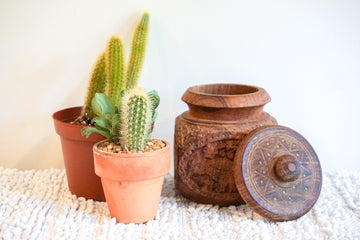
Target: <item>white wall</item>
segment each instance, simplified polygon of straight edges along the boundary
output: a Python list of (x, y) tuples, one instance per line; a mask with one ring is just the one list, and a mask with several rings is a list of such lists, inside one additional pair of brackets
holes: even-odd
[(360, 2), (356, 0), (279, 1), (196, 1), (192, 0), (170, 1), (163, 0), (149, 1), (84, 1), (52, 1), (44, 0), (22, 1), (0, 1), (0, 101), (1, 105), (0, 130), (0, 166), (24, 169), (58, 167), (63, 167), (59, 138), (54, 132), (51, 114), (58, 109), (82, 104), (88, 78), (93, 62), (113, 33), (120, 34), (128, 47), (133, 29), (143, 8), (151, 11), (151, 29), (146, 61), (140, 85), (148, 89), (157, 89), (162, 100), (154, 136), (173, 141), (174, 121), (175, 117), (186, 110), (186, 106), (180, 99), (183, 92), (191, 85), (221, 82), (252, 84), (264, 87), (274, 100), (265, 108), (281, 124), (295, 129), (307, 138), (316, 150), (325, 171), (343, 169), (360, 169), (360, 158), (357, 151), (360, 146), (360, 93)]

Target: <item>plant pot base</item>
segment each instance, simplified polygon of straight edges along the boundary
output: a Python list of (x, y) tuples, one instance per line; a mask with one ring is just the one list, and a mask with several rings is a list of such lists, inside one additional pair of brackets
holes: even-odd
[(170, 144), (164, 141), (165, 147), (151, 152), (137, 153), (115, 153), (102, 151), (97, 147), (104, 142), (97, 143), (93, 148), (94, 158), (95, 173), (100, 176), (111, 217), (115, 217), (118, 223), (143, 223), (152, 220), (156, 215), (160, 199), (164, 176), (169, 172), (170, 166)]
[[(105, 195), (110, 212), (111, 217), (115, 217), (118, 223), (143, 223), (154, 219), (155, 218), (160, 198), (163, 181), (163, 177), (144, 181), (125, 182), (121, 182), (108, 179), (102, 177), (102, 182)], [(150, 207), (145, 206), (144, 201), (146, 201)], [(117, 188), (117, 192), (113, 190)]]

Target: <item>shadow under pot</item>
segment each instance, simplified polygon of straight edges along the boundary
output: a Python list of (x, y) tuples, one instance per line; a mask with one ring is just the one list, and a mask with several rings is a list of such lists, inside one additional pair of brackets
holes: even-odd
[(92, 148), (95, 143), (105, 139), (102, 135), (95, 133), (87, 138), (81, 135), (81, 129), (85, 126), (81, 125), (71, 124), (79, 115), (80, 117), (82, 107), (72, 107), (55, 112), (52, 117), (53, 117), (56, 133), (60, 136), (65, 167), (68, 184), (70, 191), (78, 197), (83, 197), (87, 199), (92, 199), (100, 201), (105, 201), (105, 197), (103, 191), (100, 178), (95, 174), (94, 167), (93, 152)]

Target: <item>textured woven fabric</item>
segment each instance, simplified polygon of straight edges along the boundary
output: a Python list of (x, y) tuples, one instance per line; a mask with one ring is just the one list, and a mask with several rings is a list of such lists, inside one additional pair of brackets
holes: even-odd
[(174, 189), (174, 182), (172, 176), (166, 176), (163, 190), (156, 219), (145, 224), (127, 224), (116, 223), (115, 219), (111, 219), (106, 203), (78, 198), (70, 193), (68, 189), (64, 170), (55, 169), (22, 171), (0, 167), (0, 239), (7, 239), (228, 239), (360, 239), (360, 171), (343, 171), (336, 173), (326, 173), (323, 177), (323, 188), (318, 202), (310, 212), (298, 220), (278, 223), (269, 221), (252, 212), (247, 205), (223, 207), (199, 204), (189, 201), (178, 195)]

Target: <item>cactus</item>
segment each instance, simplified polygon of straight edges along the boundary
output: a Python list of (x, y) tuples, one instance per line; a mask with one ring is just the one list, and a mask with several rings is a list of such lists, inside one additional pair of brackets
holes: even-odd
[(106, 67), (107, 81), (106, 94), (110, 99), (115, 106), (119, 105), (121, 93), (126, 87), (126, 81), (124, 80), (125, 68), (124, 63), (125, 65), (125, 58), (124, 47), (121, 39), (117, 35), (113, 35), (108, 42), (106, 50)]
[(106, 85), (105, 58), (105, 52), (102, 52), (97, 59), (93, 67), (92, 73), (89, 82), (89, 84), (84, 104), (82, 109), (81, 116), (82, 119), (91, 119), (95, 116), (91, 108), (91, 102), (95, 95), (95, 93), (103, 93), (105, 90)]
[(156, 91), (146, 92), (141, 88), (138, 87), (125, 92), (120, 105), (121, 111), (115, 106), (112, 103), (108, 97), (104, 94), (96, 93), (92, 103), (93, 112), (97, 115), (93, 118), (93, 122), (96, 128), (92, 127), (84, 127), (82, 130), (82, 135), (88, 137), (94, 132), (100, 133), (110, 141), (120, 145), (124, 150), (139, 152), (144, 151), (146, 144), (151, 138), (152, 125), (154, 122), (157, 115), (155, 110), (159, 104), (160, 99)]
[[(142, 17), (133, 34), (130, 58), (126, 70), (124, 64), (125, 60), (125, 56), (123, 44), (121, 40), (117, 35), (113, 35), (108, 42), (102, 62), (102, 69), (106, 77), (106, 95), (97, 93), (91, 102), (92, 112), (97, 116), (92, 118), (92, 124), (97, 128), (89, 127), (82, 128), (82, 134), (87, 137), (94, 132), (102, 134), (112, 142), (116, 144), (120, 144), (123, 150), (139, 152), (144, 151), (146, 144), (151, 138), (152, 125), (157, 117), (156, 107), (157, 109), (160, 99), (156, 91), (147, 92), (141, 88), (137, 87), (138, 82), (144, 61), (147, 40), (149, 20), (149, 13), (145, 12)], [(89, 102), (87, 102), (86, 106), (90, 106)]]
[(144, 61), (149, 27), (149, 12), (144, 12), (141, 19), (136, 28), (133, 35), (131, 46), (131, 51), (129, 61), (127, 66), (126, 79), (127, 84), (126, 88), (129, 89), (133, 88), (137, 86), (140, 75)]
[(89, 81), (89, 85), (82, 111), (80, 116), (72, 122), (73, 124), (87, 125), (91, 123), (91, 121), (95, 115), (91, 108), (91, 103), (96, 93), (106, 93), (114, 106), (119, 106), (123, 92), (136, 87), (138, 82), (144, 61), (147, 40), (149, 20), (149, 12), (144, 12), (141, 19), (136, 28), (133, 34), (130, 57), (127, 67), (125, 69), (125, 52), (123, 43), (119, 36), (115, 35), (111, 36), (107, 44), (105, 51), (101, 53), (94, 65), (92, 73)]
[(152, 97), (146, 92), (141, 88), (135, 88), (127, 92), (126, 92), (122, 100), (121, 105), (121, 123), (122, 137), (120, 140), (121, 145), (126, 147), (128, 151), (144, 151), (147, 142), (150, 138), (151, 132), (151, 126), (153, 122), (153, 116), (154, 106)]

